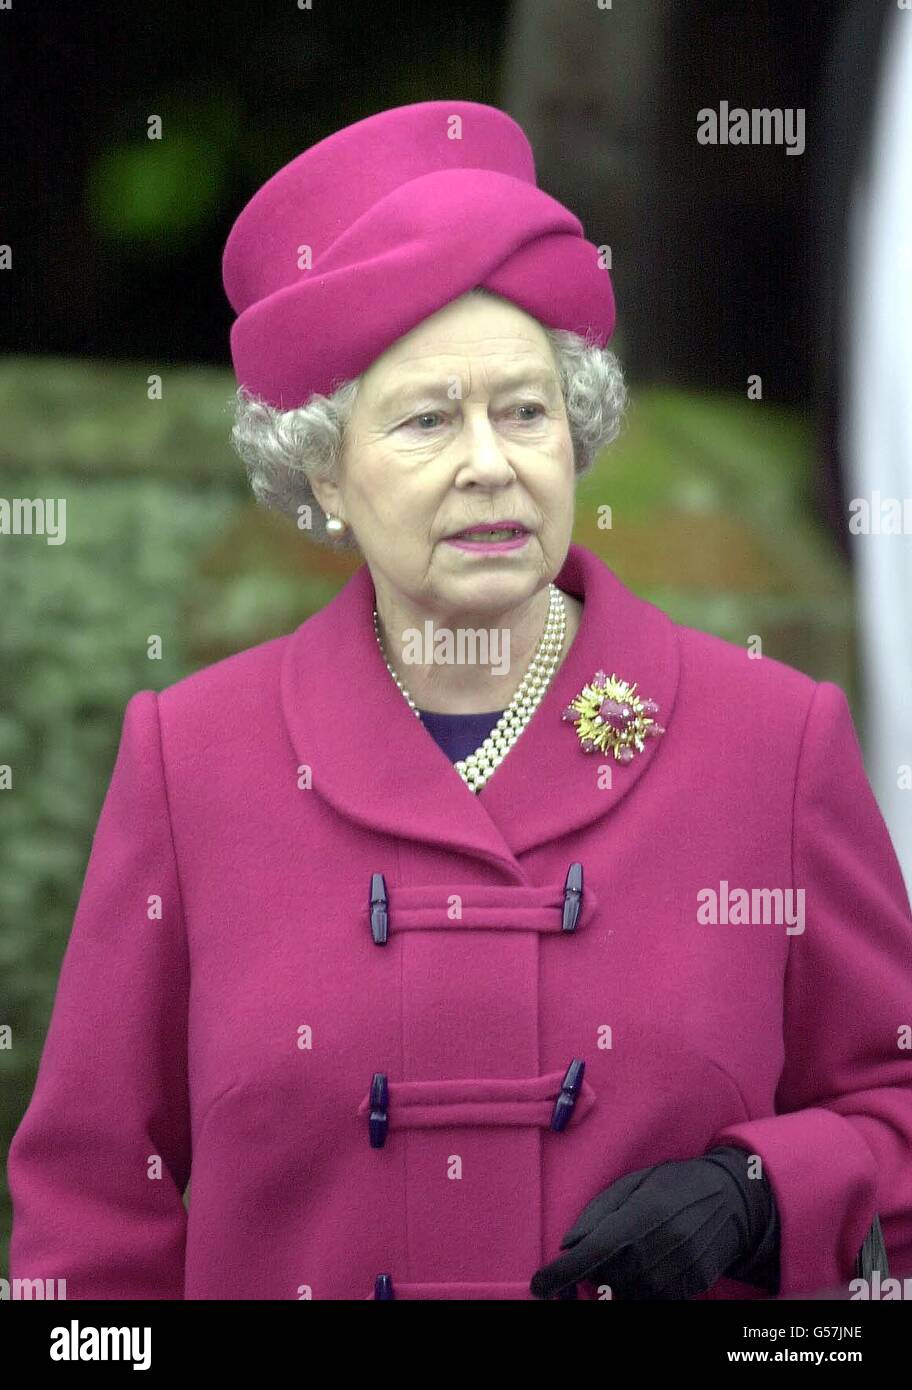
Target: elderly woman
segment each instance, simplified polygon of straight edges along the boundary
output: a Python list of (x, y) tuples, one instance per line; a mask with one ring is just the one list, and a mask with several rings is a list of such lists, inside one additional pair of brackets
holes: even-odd
[(575, 217), (539, 189), (524, 132), (501, 111), (469, 102), (428, 102), (382, 112), (324, 140), (275, 173), (237, 218), (224, 253), (239, 407), (234, 437), (258, 494), (333, 545), (355, 546), (365, 562), (331, 602), (293, 632), (130, 701), (65, 960), (36, 1089), (10, 1150), (15, 1276), (66, 1278), (68, 1298), (313, 1299), (745, 1298), (819, 1290), (912, 1262), (912, 921), (896, 857), (870, 790), (843, 691), (674, 622), (626, 589), (596, 555), (572, 543), (575, 480), (619, 430), (625, 387), (607, 342), (615, 322), (610, 277)]

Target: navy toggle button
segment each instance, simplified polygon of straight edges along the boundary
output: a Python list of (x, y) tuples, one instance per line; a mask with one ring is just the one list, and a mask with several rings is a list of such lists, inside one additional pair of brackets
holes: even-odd
[(374, 1296), (375, 1300), (394, 1300), (395, 1297), (391, 1275), (387, 1273), (376, 1275), (374, 1291)]
[(387, 890), (383, 873), (372, 873), (371, 880), (369, 901), (370, 921), (374, 945), (386, 944), (388, 939), (389, 918)]
[(550, 1124), (550, 1128), (555, 1131), (562, 1131), (569, 1121), (582, 1084), (585, 1062), (581, 1059), (574, 1059), (569, 1066), (561, 1084), (560, 1093), (555, 1102)]
[(563, 932), (575, 932), (580, 913), (583, 888), (583, 871), (582, 864), (578, 862), (572, 862), (569, 868), (565, 882), (562, 927)]
[(388, 1130), (388, 1086), (386, 1074), (381, 1073), (375, 1073), (372, 1080), (370, 1096), (369, 1129), (370, 1147), (378, 1148), (384, 1146)]

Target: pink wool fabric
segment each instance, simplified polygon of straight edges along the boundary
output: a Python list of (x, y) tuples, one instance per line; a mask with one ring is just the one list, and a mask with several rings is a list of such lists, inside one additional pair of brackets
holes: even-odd
[(273, 405), (287, 410), (363, 372), (381, 352), (431, 314), (478, 285), (516, 304), (547, 327), (575, 331), (604, 347), (615, 326), (614, 296), (604, 254), (585, 238), (579, 218), (536, 186), (533, 152), (521, 127), (499, 109), (468, 101), (432, 101), (388, 109), (334, 133), (287, 163), (253, 196), (232, 227), (223, 254), (223, 284), (237, 318), (231, 330), (232, 357), (239, 385)]
[[(893, 1273), (912, 1271), (912, 1058), (897, 1039), (912, 1010), (912, 916), (895, 854), (866, 778), (847, 702), (839, 688), (676, 623), (626, 589), (596, 555), (574, 544), (556, 582), (584, 601), (582, 624), (556, 679), (520, 739), (479, 795), (470, 792), (394, 686), (372, 634), (373, 581), (363, 566), (328, 605), (292, 633), (212, 665), (158, 693), (143, 689), (128, 702), (116, 765), (93, 844), (33, 1097), (11, 1145), (12, 1277), (66, 1279), (69, 1299), (369, 1299), (382, 1272), (403, 1299), (531, 1299), (528, 1284), (594, 1194), (630, 1171), (731, 1142), (761, 1156), (782, 1216), (781, 1293), (820, 1290), (846, 1281), (875, 1212), (879, 1212)], [(606, 758), (585, 754), (560, 712), (600, 668), (638, 683), (668, 731), (603, 784)], [(783, 924), (698, 923), (698, 893), (723, 881), (734, 887), (806, 890), (806, 930), (790, 936)], [(561, 1079), (573, 1057), (586, 1061), (583, 1088), (566, 1129), (548, 1128)], [(368, 1095), (375, 1072), (389, 1076), (389, 1130), (384, 1148), (368, 1144)], [(372, 872), (385, 874), (391, 910), (387, 945), (373, 944), (367, 901)], [(575, 933), (561, 932), (562, 887), (572, 860), (584, 865), (583, 910)], [(758, 1289), (721, 1278), (705, 1298), (758, 1297)]]

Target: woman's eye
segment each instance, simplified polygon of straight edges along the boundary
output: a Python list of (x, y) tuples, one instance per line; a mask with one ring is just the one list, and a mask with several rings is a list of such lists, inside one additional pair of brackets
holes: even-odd
[[(513, 408), (514, 412), (538, 412), (532, 416), (527, 415), (520, 418), (520, 423), (529, 424), (537, 423), (542, 416), (546, 413), (544, 407), (537, 403), (530, 402), (521, 404)], [(440, 412), (426, 412), (410, 418), (404, 422), (404, 426), (413, 426), (421, 432), (430, 432), (423, 427), (423, 422), (432, 422), (441, 420), (443, 417)], [(432, 423), (431, 428), (435, 428)]]

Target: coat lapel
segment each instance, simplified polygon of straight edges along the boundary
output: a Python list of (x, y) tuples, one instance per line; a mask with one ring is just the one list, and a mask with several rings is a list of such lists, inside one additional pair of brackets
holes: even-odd
[[(573, 543), (556, 583), (583, 600), (581, 625), (561, 669), (520, 738), (479, 795), (471, 792), (404, 700), (388, 672), (373, 633), (374, 588), (367, 565), (362, 566), (330, 603), (291, 634), (282, 664), (282, 707), (298, 761), (311, 769), (312, 789), (345, 817), (364, 827), (470, 854), (504, 868), (517, 883), (527, 879), (518, 857), (536, 846), (575, 831), (611, 811), (658, 758), (660, 776), (662, 744), (675, 733), (671, 718), (678, 682), (679, 663), (675, 627), (668, 616), (627, 589), (596, 554)], [(657, 719), (669, 732), (647, 743), (628, 765), (616, 763), (612, 755), (583, 753), (573, 726), (560, 720), (562, 711), (599, 669), (636, 684), (639, 694), (659, 704)], [(599, 785), (599, 768), (611, 767), (611, 789)]]

